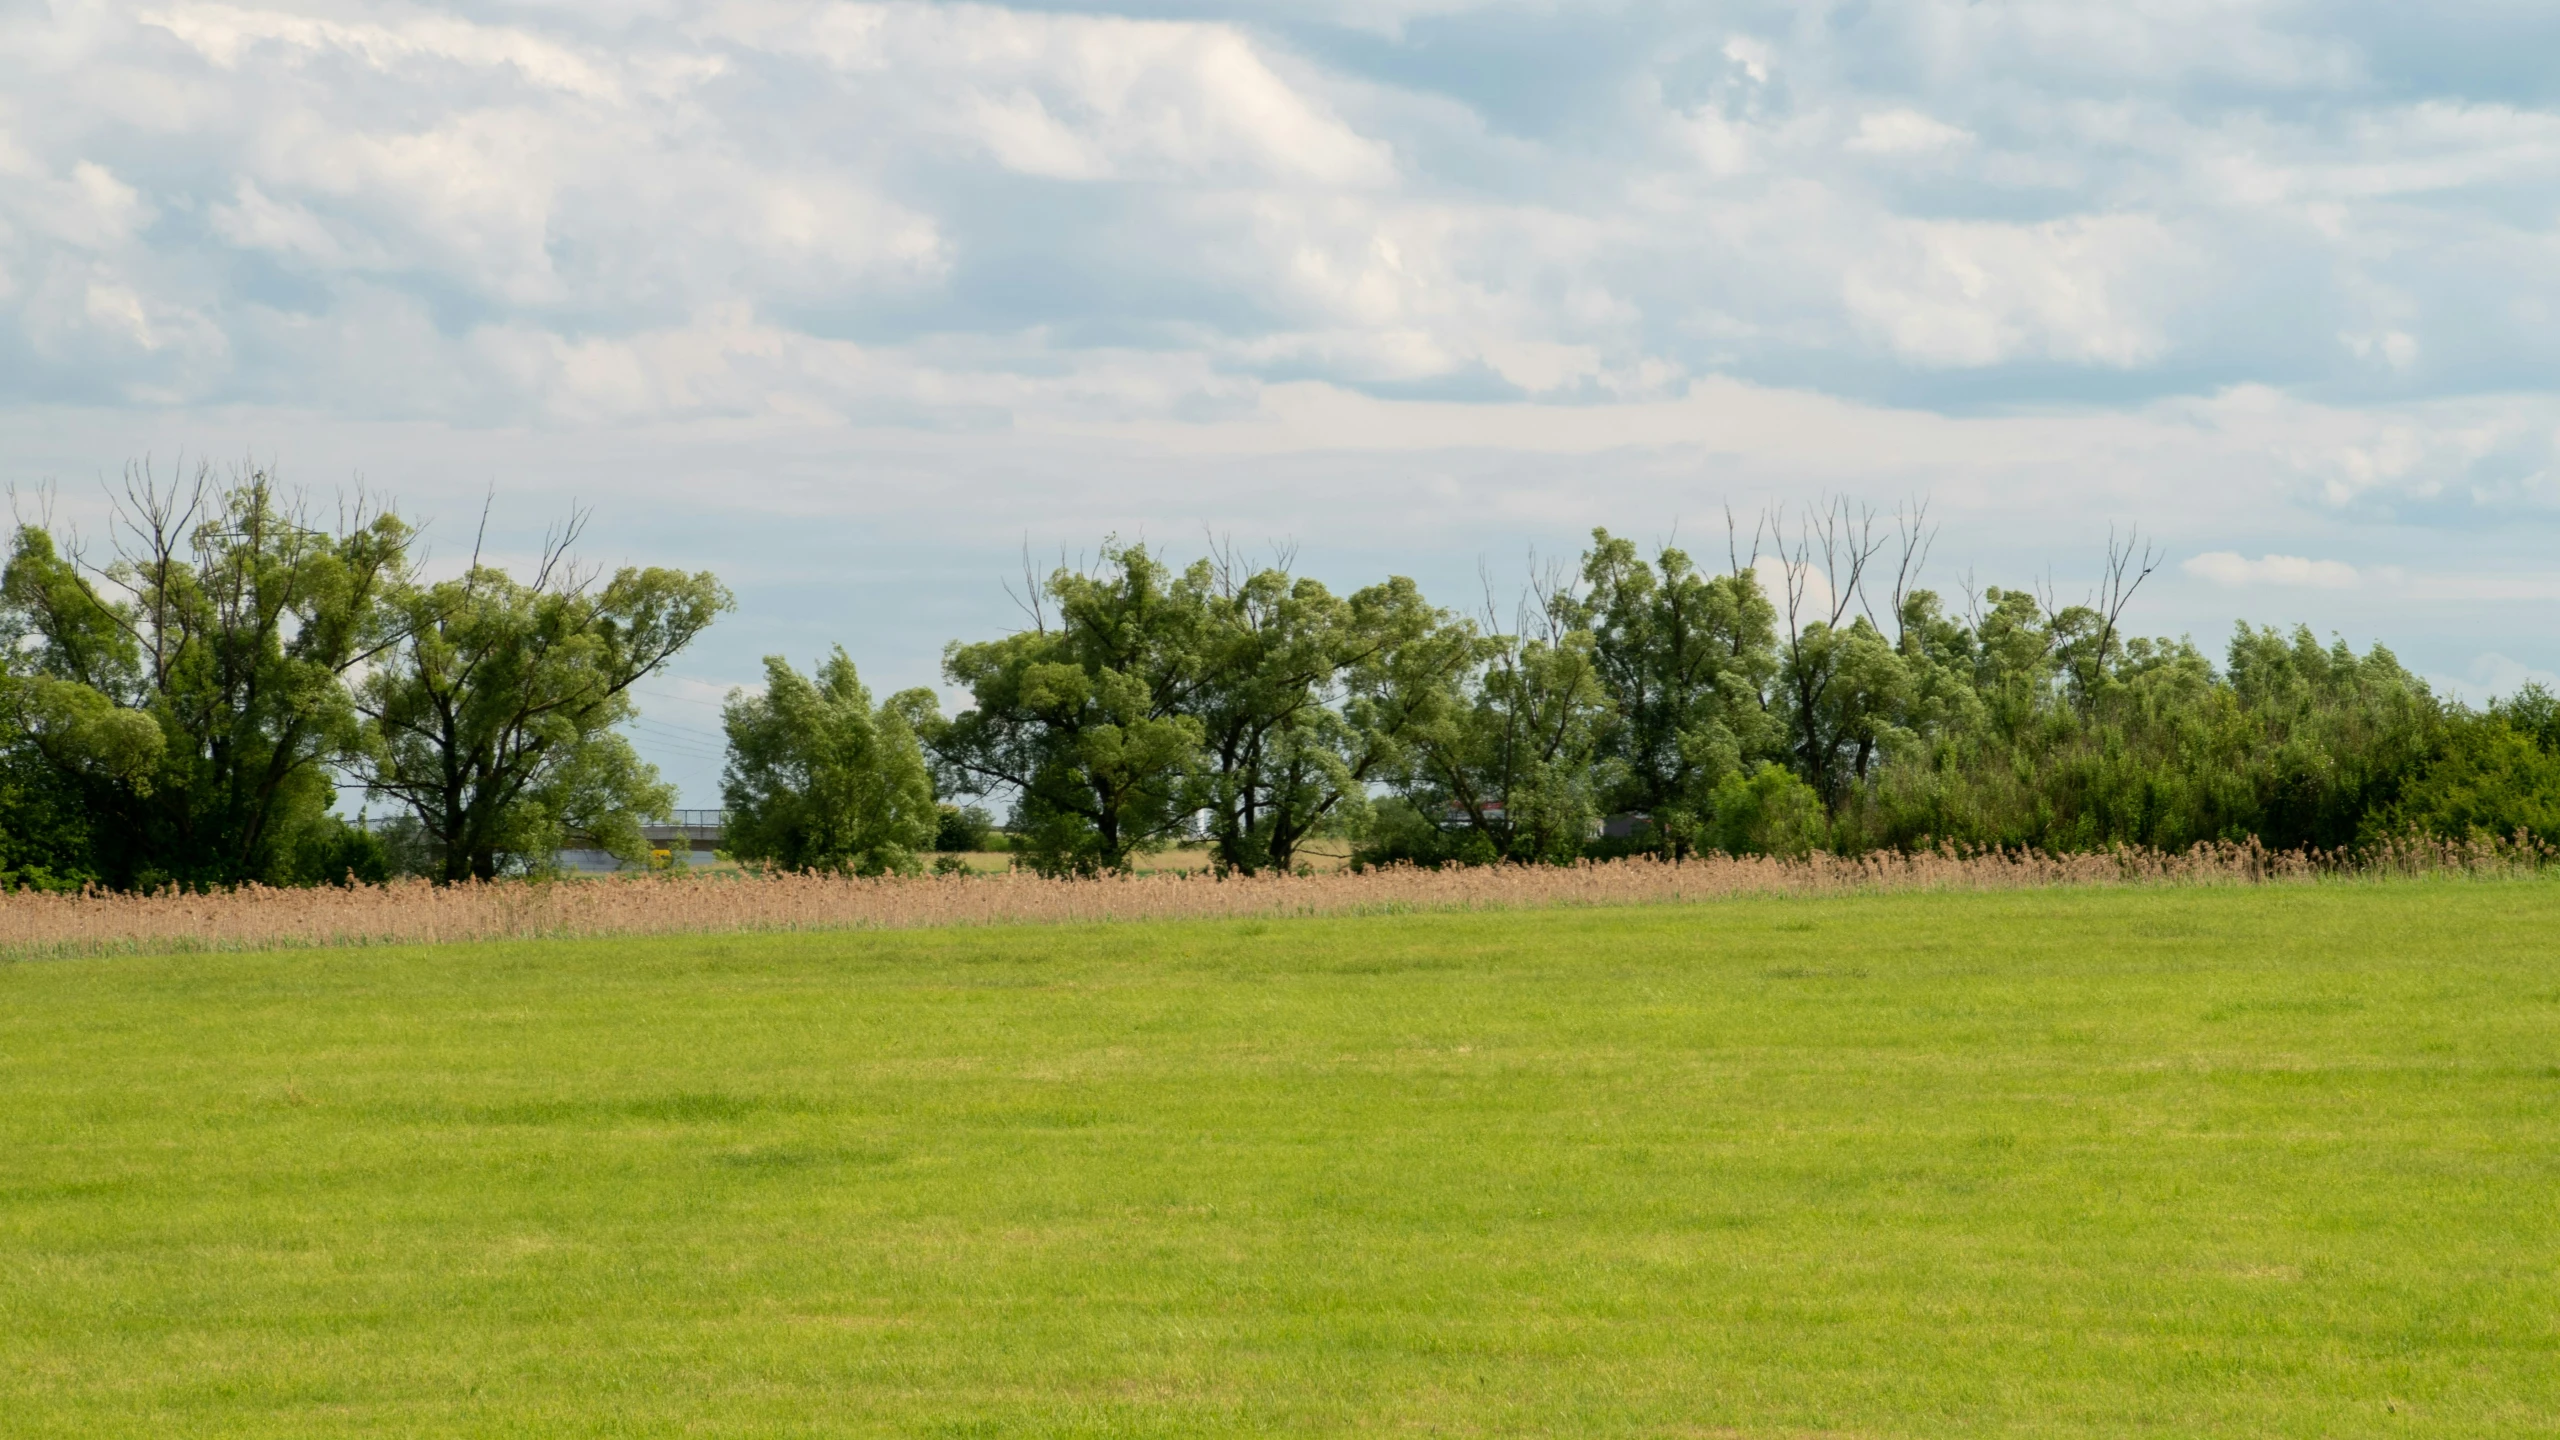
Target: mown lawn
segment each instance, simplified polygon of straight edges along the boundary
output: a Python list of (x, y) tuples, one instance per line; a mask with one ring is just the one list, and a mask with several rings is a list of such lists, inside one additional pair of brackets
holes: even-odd
[(516, 945), (0, 965), (0, 1432), (12, 1436), (1528, 1433), (1627, 1435), (2552, 1436), (2560, 1424), (2560, 885), (2438, 882), (2324, 888), (1750, 901), (1684, 909)]

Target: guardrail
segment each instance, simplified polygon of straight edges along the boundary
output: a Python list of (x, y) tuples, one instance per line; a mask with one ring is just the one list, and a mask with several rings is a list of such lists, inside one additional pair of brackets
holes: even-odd
[[(724, 830), (731, 812), (725, 809), (679, 809), (670, 812), (670, 820), (663, 822), (649, 822), (643, 825), (644, 830), (682, 829), (687, 830)], [(381, 815), (362, 813), (348, 821), (350, 825), (366, 830), (377, 830), (406, 816), (407, 811), (394, 811)]]

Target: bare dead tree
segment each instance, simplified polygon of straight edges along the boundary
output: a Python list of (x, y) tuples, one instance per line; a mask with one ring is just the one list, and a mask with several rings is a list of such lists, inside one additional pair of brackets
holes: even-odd
[[(1027, 531), (1021, 543), (1021, 590), (1018, 594), (1010, 580), (1004, 586), (1007, 595), (1027, 616), (1035, 633), (1046, 634), (1048, 629), (1045, 601), (1045, 589), (1036, 572), (1029, 549)], [(1064, 566), (1064, 554), (1062, 549), (1060, 566)]]
[(1244, 564), (1237, 555), (1232, 535), (1222, 536), (1204, 524), (1203, 529), (1207, 557), (1211, 567), (1213, 588), (1220, 598), (1233, 601), (1244, 585)]
[(1519, 633), (1526, 635), (1534, 628), (1540, 639), (1551, 645), (1561, 644), (1570, 629), (1567, 613), (1578, 598), (1579, 573), (1563, 561), (1549, 560), (1542, 565), (1533, 549), (1529, 556), (1529, 574), (1520, 603)]
[(1728, 573), (1737, 577), (1751, 571), (1755, 571), (1762, 552), (1762, 546), (1773, 512), (1765, 511), (1756, 519), (1748, 561), (1744, 560), (1739, 545), (1738, 523), (1729, 503), (1725, 508), (1728, 537)]
[[(1904, 645), (1903, 617), (1906, 600), (1924, 569), (1936, 535), (1936, 528), (1928, 520), (1929, 501), (1924, 497), (1916, 498), (1895, 510), (1893, 518), (1897, 559), (1890, 588), (1890, 611), (1895, 622), (1893, 633), (1895, 646), (1899, 651)], [(1870, 624), (1875, 618), (1869, 611)]]
[[(2120, 536), (2111, 525), (2100, 577), (2080, 607), (2073, 607), (2095, 622), (2095, 646), (2083, 659), (2072, 662), (2071, 680), (2079, 691), (2079, 704), (2085, 715), (2092, 705), (2108, 659), (2121, 640), (2121, 617), (2144, 582), (2155, 572), (2166, 556), (2155, 544), (2142, 540), (2138, 526), (2129, 528)], [(2057, 590), (2049, 570), (2036, 592), (2049, 632), (2059, 630), (2067, 610), (2058, 603)]]
[(2154, 544), (2142, 540), (2138, 527), (2129, 528), (2120, 542), (2112, 526), (2108, 538), (2105, 566), (2091, 606), (2100, 616), (2099, 657), (2102, 662), (2118, 639), (2121, 615), (2143, 583), (2155, 572), (2165, 557)]
[(92, 565), (83, 550), (75, 549), (70, 557), (77, 568), (133, 597), (145, 610), (138, 623), (114, 606), (106, 610), (149, 657), (153, 686), (165, 685), (173, 659), (195, 635), (175, 599), (182, 544), (195, 525), (212, 485), (211, 465), (200, 460), (192, 480), (185, 480), (182, 460), (164, 490), (147, 459), (127, 465), (120, 495), (111, 494), (109, 530), (116, 559), (103, 567)]
[[(1876, 510), (1842, 496), (1806, 507), (1795, 520), (1792, 545), (1786, 544), (1784, 511), (1772, 508), (1768, 523), (1779, 536), (1786, 629), (1780, 640), (1799, 758), (1828, 810), (1839, 803), (1840, 786), (1836, 773), (1838, 737), (1825, 732), (1823, 716), (1836, 668), (1821, 657), (1830, 649), (1811, 638), (1815, 624), (1835, 633), (1853, 609), (1865, 610), (1869, 569), (1889, 542), (1878, 530)], [(1816, 604), (1811, 590), (1817, 564), (1828, 591), (1826, 603)]]
[[(1876, 511), (1841, 496), (1806, 508), (1796, 521), (1792, 548), (1782, 541), (1778, 553), (1785, 570), (1783, 585), (1789, 629), (1799, 632), (1816, 621), (1836, 630), (1852, 608), (1866, 609), (1865, 588), (1869, 568), (1888, 542), (1878, 531)], [(1810, 584), (1817, 562), (1827, 591), (1827, 605), (1813, 605)], [(1773, 507), (1764, 522), (1772, 534), (1784, 536), (1785, 520), (1783, 507)]]

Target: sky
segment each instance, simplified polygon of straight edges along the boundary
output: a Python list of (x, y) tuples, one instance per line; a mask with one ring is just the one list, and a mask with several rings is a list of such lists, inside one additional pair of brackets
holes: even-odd
[(1047, 6), (729, 3), (119, 4), (0, 0), (0, 479), (92, 529), (127, 465), (265, 464), (324, 503), (360, 486), (426, 523), (432, 565), (459, 565), (487, 511), (490, 552), (516, 562), (580, 506), (590, 561), (715, 570), (739, 607), (643, 694), (638, 741), (696, 807), (718, 803), (719, 699), (779, 652), (804, 668), (841, 642), (877, 693), (937, 681), (942, 646), (1019, 626), (1006, 583), (1121, 537), (1187, 556), (1225, 542), (1349, 587), (1408, 573), (1445, 604), (1473, 610), (1583, 545), (1593, 527), (1714, 557), (1773, 505), (1929, 506), (1935, 587), (2043, 582), (2068, 601), (2091, 585), (2112, 532), (2154, 539), (2165, 557), (2129, 620), (2218, 650), (2238, 619), (2387, 645), (2445, 692), (2477, 700), (2560, 668), (2560, 7), (2521, 0), (2309, 4), (2214, 0), (1553, 5), (1391, 0)]

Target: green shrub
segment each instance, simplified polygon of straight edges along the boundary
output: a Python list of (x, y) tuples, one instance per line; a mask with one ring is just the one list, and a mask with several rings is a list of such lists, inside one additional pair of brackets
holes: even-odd
[(1486, 838), (1472, 830), (1454, 833), (1440, 826), (1418, 806), (1403, 797), (1388, 797), (1373, 804), (1365, 830), (1354, 845), (1350, 864), (1355, 870), (1406, 862), (1429, 869), (1451, 864), (1488, 864), (1499, 858)]
[(292, 854), (290, 882), (301, 885), (362, 883), (379, 885), (393, 874), (392, 860), (382, 839), (333, 815), (324, 815), (296, 836)]
[(949, 853), (985, 851), (995, 847), (991, 843), (996, 833), (991, 815), (982, 807), (944, 804), (939, 807), (938, 824), (933, 848), (938, 852)]
[(2437, 756), (2404, 788), (2397, 801), (2375, 811), (2368, 819), (2365, 839), (2419, 832), (2458, 839), (2480, 836), (2507, 840), (2522, 831), (2547, 844), (2560, 845), (2560, 757), (2499, 708), (2484, 715), (2462, 715), (2447, 725)]
[(1715, 788), (1713, 817), (1710, 830), (1715, 848), (1737, 855), (1752, 854), (1798, 858), (1821, 846), (1828, 837), (1822, 800), (1812, 786), (1782, 765), (1764, 761), (1747, 776), (1730, 774)]

